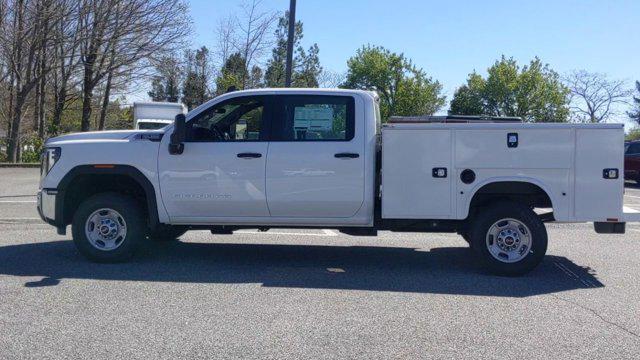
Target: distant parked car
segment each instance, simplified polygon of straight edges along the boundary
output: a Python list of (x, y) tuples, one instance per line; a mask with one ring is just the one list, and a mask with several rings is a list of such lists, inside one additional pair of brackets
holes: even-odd
[(634, 141), (632, 142), (625, 143), (625, 157), (624, 166), (625, 180), (631, 180), (635, 181), (640, 185), (640, 141)]

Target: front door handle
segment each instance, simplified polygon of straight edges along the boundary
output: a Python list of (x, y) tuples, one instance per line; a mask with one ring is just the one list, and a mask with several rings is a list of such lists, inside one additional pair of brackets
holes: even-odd
[(238, 153), (237, 156), (239, 158), (247, 159), (254, 158), (261, 158), (262, 156), (262, 154), (258, 153)]
[(359, 156), (359, 154), (357, 153), (336, 153), (334, 156), (337, 158), (344, 158), (349, 159), (358, 158)]

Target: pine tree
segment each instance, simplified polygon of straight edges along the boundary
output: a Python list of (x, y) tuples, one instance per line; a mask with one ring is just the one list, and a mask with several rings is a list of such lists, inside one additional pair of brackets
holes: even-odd
[[(300, 44), (300, 42), (303, 37), (303, 25), (301, 21), (296, 22), (294, 37), (294, 55), (292, 73), (292, 87), (318, 87), (318, 77), (322, 70), (318, 56), (319, 50), (318, 45), (314, 43), (306, 52)], [(288, 23), (288, 11), (279, 19), (277, 28), (275, 32), (276, 41), (276, 45), (272, 52), (272, 57), (269, 59), (265, 73), (265, 86), (270, 87), (284, 87), (285, 83), (285, 75)]]
[(209, 51), (205, 46), (193, 52), (188, 50), (185, 55), (187, 67), (187, 72), (186, 77), (183, 83), (182, 94), (182, 101), (190, 110), (207, 101), (210, 97), (210, 93), (208, 84), (210, 71), (211, 68)]

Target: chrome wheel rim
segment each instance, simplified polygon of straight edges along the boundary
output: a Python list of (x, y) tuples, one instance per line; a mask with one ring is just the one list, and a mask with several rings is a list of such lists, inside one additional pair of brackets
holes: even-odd
[(522, 260), (531, 252), (532, 236), (530, 230), (525, 224), (518, 220), (510, 218), (506, 218), (496, 221), (489, 229), (486, 238), (486, 245), (489, 252), (495, 259), (505, 263), (514, 263)]
[(122, 245), (127, 233), (127, 227), (124, 219), (121, 214), (114, 210), (109, 208), (103, 208), (95, 211), (88, 217), (85, 226), (85, 235), (91, 245), (95, 248), (102, 251), (111, 251), (116, 249)]

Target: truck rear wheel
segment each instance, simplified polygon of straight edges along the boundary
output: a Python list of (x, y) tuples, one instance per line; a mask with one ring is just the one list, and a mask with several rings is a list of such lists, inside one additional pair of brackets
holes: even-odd
[(499, 275), (513, 276), (525, 274), (535, 268), (542, 260), (546, 252), (548, 239), (546, 229), (543, 223), (533, 211), (523, 204), (512, 202), (501, 202), (481, 210), (471, 226), (471, 237), (472, 247), (491, 271)]
[(72, 225), (72, 232), (73, 240), (79, 252), (91, 261), (100, 262), (120, 262), (128, 260), (135, 252), (145, 238), (147, 228), (141, 207), (134, 199), (117, 193), (101, 193), (93, 196), (83, 202), (78, 208), (74, 215)]

